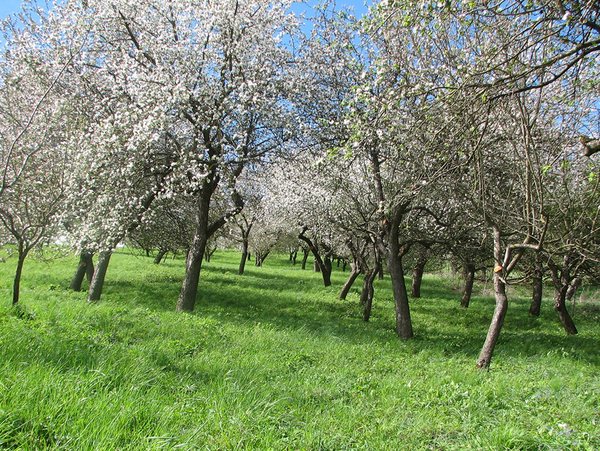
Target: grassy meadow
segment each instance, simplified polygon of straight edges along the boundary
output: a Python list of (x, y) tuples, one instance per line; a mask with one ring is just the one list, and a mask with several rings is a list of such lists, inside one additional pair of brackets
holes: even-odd
[(410, 301), (416, 339), (401, 342), (396, 336), (390, 278), (377, 282), (372, 320), (364, 324), (359, 304), (359, 280), (345, 302), (336, 299), (347, 274), (335, 267), (332, 287), (324, 288), (319, 274), (292, 265), (285, 256), (270, 257), (261, 269), (248, 264), (245, 276), (236, 276), (239, 253), (219, 250), (203, 268), (195, 313), (187, 314), (173, 312), (184, 273), (183, 258), (154, 265), (152, 259), (120, 250), (112, 258), (101, 302), (89, 305), (85, 294), (67, 290), (78, 259), (74, 255), (47, 262), (33, 256), (25, 263), (20, 309), (9, 308), (15, 258), (0, 263), (0, 449), (31, 450), (547, 450), (600, 450), (600, 296), (588, 288), (579, 298), (574, 317), (580, 334), (567, 338), (552, 307), (549, 286), (540, 318), (530, 318), (528, 291), (511, 288), (509, 312), (489, 372), (474, 368), (494, 307), (489, 284), (477, 284), (469, 309), (460, 309), (460, 280), (431, 274), (424, 278), (421, 298)]

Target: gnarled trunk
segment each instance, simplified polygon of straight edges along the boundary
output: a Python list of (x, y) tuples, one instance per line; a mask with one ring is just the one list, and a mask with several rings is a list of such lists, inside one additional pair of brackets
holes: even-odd
[(569, 255), (565, 255), (563, 261), (562, 266), (558, 267), (552, 260), (549, 260), (548, 264), (551, 273), (554, 286), (554, 308), (559, 317), (567, 335), (574, 335), (578, 333), (577, 329), (567, 309), (566, 305), (567, 291), (568, 293), (572, 281), (571, 270), (571, 266), (573, 263)]
[(363, 282), (363, 288), (361, 294), (360, 304), (364, 306), (363, 321), (368, 322), (370, 319), (372, 309), (372, 305), (374, 296), (374, 289), (373, 284), (376, 276), (379, 272), (379, 263), (376, 262), (374, 267), (366, 272)]
[(559, 289), (555, 287), (554, 296), (554, 308), (558, 315), (564, 328), (567, 335), (574, 335), (578, 333), (578, 331), (570, 315), (566, 306), (566, 296), (569, 286), (565, 285)]

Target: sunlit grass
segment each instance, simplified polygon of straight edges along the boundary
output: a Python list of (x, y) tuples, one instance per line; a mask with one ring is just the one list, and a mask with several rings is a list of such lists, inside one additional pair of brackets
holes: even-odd
[(396, 338), (390, 280), (377, 282), (372, 320), (364, 324), (358, 301), (358, 281), (345, 302), (336, 299), (346, 274), (335, 268), (332, 288), (323, 288), (319, 274), (293, 266), (283, 257), (270, 258), (261, 269), (249, 265), (244, 276), (236, 276), (239, 254), (231, 251), (217, 253), (203, 269), (195, 313), (180, 314), (173, 312), (185, 268), (183, 260), (169, 260), (157, 267), (151, 259), (119, 252), (113, 258), (101, 302), (87, 305), (85, 294), (66, 291), (76, 264), (75, 256), (51, 262), (27, 261), (23, 280), (22, 307), (18, 312), (9, 309), (13, 262), (0, 263), (0, 405), (0, 449), (123, 450), (193, 449), (314, 450), (463, 450), (467, 449), (600, 450), (600, 387), (599, 366), (600, 310), (593, 291), (588, 291), (574, 313), (581, 334), (567, 338), (547, 299), (540, 318), (529, 318), (527, 290), (512, 289), (510, 310), (489, 372), (474, 369), (494, 305), (492, 297), (479, 295), (486, 287), (479, 285), (469, 309), (460, 309), (459, 281), (431, 275), (425, 278), (421, 299), (411, 301), (416, 338), (406, 342)]

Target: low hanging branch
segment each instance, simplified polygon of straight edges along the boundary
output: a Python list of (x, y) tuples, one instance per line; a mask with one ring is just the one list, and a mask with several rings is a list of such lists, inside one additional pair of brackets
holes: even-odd
[[(501, 280), (506, 284), (508, 284), (506, 279), (512, 271), (522, 256), (525, 250), (529, 249), (538, 252), (542, 249), (543, 244), (547, 230), (548, 224), (547, 218), (544, 214), (542, 217), (544, 224), (544, 228), (537, 244), (530, 244), (531, 236), (527, 236), (523, 243), (519, 244), (511, 244), (506, 247), (505, 256), (502, 265), (499, 265), (494, 268), (494, 272), (497, 273), (502, 272)], [(511, 258), (513, 249), (516, 250), (516, 254)]]

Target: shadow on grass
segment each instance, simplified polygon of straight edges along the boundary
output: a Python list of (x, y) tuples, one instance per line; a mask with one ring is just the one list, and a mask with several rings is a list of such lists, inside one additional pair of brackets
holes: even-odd
[[(391, 344), (409, 353), (436, 352), (448, 357), (476, 358), (485, 338), (494, 307), (493, 297), (474, 296), (469, 309), (459, 308), (460, 294), (456, 292), (456, 281), (445, 281), (437, 277), (425, 277), (422, 289), (423, 298), (411, 300), (411, 312), (416, 339), (408, 341), (400, 341), (395, 334), (395, 315), (389, 277), (382, 281), (377, 281), (372, 318), (369, 323), (362, 322), (362, 309), (357, 303), (362, 280), (358, 279), (347, 301), (337, 300), (338, 293), (348, 273), (334, 267), (332, 287), (323, 287), (321, 275), (280, 260), (274, 260), (264, 268), (249, 266), (243, 276), (237, 276), (237, 258), (217, 255), (203, 266), (194, 316), (210, 318), (224, 324), (269, 324), (276, 328), (306, 331), (324, 337), (333, 337), (355, 344), (374, 342)], [(105, 302), (146, 309), (151, 312), (174, 312), (183, 277), (184, 267), (183, 259), (169, 260), (160, 265), (153, 265), (151, 258), (116, 254), (108, 275), (103, 296)], [(583, 360), (598, 365), (597, 350), (600, 344), (599, 338), (584, 334), (572, 337), (565, 336), (549, 303), (544, 304), (544, 312), (540, 318), (531, 318), (527, 313), (528, 301), (513, 298), (497, 347), (505, 355), (514, 357), (546, 355), (559, 352), (565, 357)], [(68, 284), (70, 278), (62, 271), (48, 274), (36, 279), (38, 284)], [(132, 257), (136, 271), (130, 271)], [(118, 259), (130, 259), (125, 262)]]
[[(345, 273), (334, 274), (338, 282), (333, 288), (322, 287), (320, 275), (291, 267), (278, 270), (253, 268), (241, 277), (228, 268), (209, 267), (203, 270), (194, 315), (210, 317), (224, 323), (268, 323), (277, 328), (300, 329), (324, 336), (335, 337), (351, 343), (363, 343), (375, 341), (382, 343), (397, 343), (408, 352), (437, 351), (448, 357), (476, 358), (485, 338), (494, 306), (493, 298), (474, 295), (470, 309), (459, 308), (460, 296), (439, 280), (425, 281), (422, 299), (411, 300), (411, 310), (417, 339), (403, 342), (395, 336), (394, 312), (389, 279), (378, 282), (372, 320), (368, 323), (362, 322), (362, 309), (357, 303), (358, 298), (356, 294), (346, 301), (338, 301), (337, 294)], [(561, 352), (567, 357), (587, 361), (592, 364), (600, 363), (595, 351), (600, 344), (599, 338), (586, 336), (566, 337), (559, 328), (558, 320), (548, 301), (544, 306), (545, 311), (540, 318), (532, 318), (527, 314), (528, 300), (511, 300), (511, 305), (497, 347), (505, 355), (515, 357), (545, 355)], [(142, 287), (141, 301), (151, 309), (174, 309), (179, 287), (165, 285), (159, 293), (154, 286)], [(128, 290), (140, 290), (139, 286), (131, 285)], [(355, 293), (361, 288), (359, 279), (355, 287)], [(164, 303), (164, 296), (172, 297), (170, 302)]]

